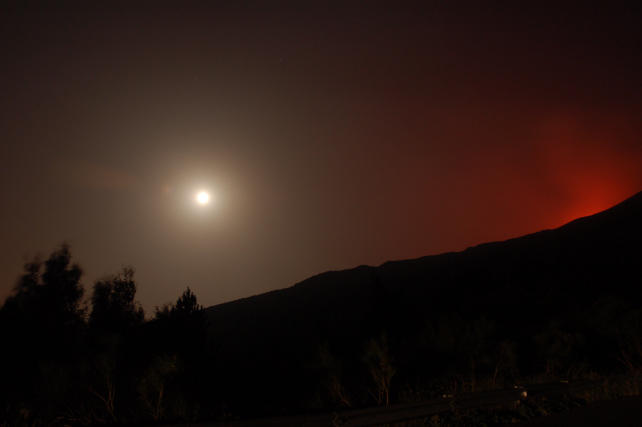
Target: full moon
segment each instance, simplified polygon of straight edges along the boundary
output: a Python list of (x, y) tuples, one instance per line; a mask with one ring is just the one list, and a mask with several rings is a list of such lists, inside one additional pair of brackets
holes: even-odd
[(209, 194), (205, 192), (201, 192), (197, 194), (196, 199), (199, 204), (207, 204), (210, 198)]

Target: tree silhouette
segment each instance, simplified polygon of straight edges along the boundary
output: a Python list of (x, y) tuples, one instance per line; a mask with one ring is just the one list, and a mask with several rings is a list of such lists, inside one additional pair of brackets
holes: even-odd
[(82, 335), (85, 325), (85, 311), (81, 304), (84, 290), (80, 280), (82, 272), (79, 266), (71, 261), (71, 254), (68, 245), (64, 244), (43, 263), (38, 257), (25, 265), (25, 271), (0, 310), (0, 326), (2, 343), (0, 366), (3, 378), (2, 398), (18, 407), (28, 409), (32, 407), (50, 407), (65, 398), (66, 394), (71, 392), (76, 381), (76, 366), (82, 354)]
[(168, 303), (163, 305), (162, 307), (156, 307), (155, 315), (156, 319), (160, 319), (169, 318), (176, 319), (178, 318), (187, 319), (192, 316), (196, 317), (200, 316), (197, 314), (204, 308), (197, 303), (197, 298), (188, 286), (187, 288), (179, 298), (175, 304)]
[(162, 419), (165, 412), (164, 397), (166, 401), (166, 382), (179, 371), (176, 358), (166, 355), (156, 357), (151, 365), (146, 371), (144, 376), (140, 379), (137, 389), (148, 413), (156, 421)]
[(80, 281), (83, 272), (77, 264), (71, 264), (71, 253), (68, 245), (62, 244), (60, 249), (52, 253), (44, 265), (44, 272), (40, 273), (43, 268), (43, 264), (37, 257), (31, 262), (25, 265), (25, 272), (19, 280), (12, 293), (5, 302), (3, 309), (12, 312), (27, 312), (31, 315), (55, 328), (63, 326), (67, 329), (84, 323), (85, 310), (81, 306), (84, 289)]
[(386, 334), (382, 333), (379, 337), (371, 339), (367, 345), (363, 359), (366, 363), (376, 388), (369, 391), (379, 405), (383, 404), (388, 405), (389, 401), (390, 384), (392, 378), (396, 372), (396, 368), (392, 364), (392, 357), (389, 353)]
[(345, 407), (352, 407), (352, 400), (345, 388), (342, 381), (340, 361), (331, 353), (329, 342), (325, 341), (317, 346), (317, 354), (315, 360), (308, 364), (320, 374), (322, 383), (327, 391), (334, 404)]
[(134, 272), (133, 267), (124, 267), (117, 275), (109, 276), (95, 282), (93, 289), (93, 294), (91, 299), (92, 309), (89, 319), (89, 326), (101, 332), (117, 332), (121, 333), (135, 325), (144, 322), (144, 312), (141, 306), (135, 299), (137, 284), (134, 278)]
[(165, 409), (171, 411), (181, 401), (193, 408), (204, 407), (211, 404), (215, 390), (215, 361), (213, 355), (213, 347), (207, 322), (203, 312), (203, 307), (198, 304), (196, 296), (188, 287), (178, 299), (175, 304), (169, 303), (156, 308), (154, 316), (149, 325), (148, 334), (155, 357), (149, 366), (156, 366), (159, 357), (163, 360), (173, 359), (176, 365), (181, 367), (169, 383), (163, 383), (164, 391)]

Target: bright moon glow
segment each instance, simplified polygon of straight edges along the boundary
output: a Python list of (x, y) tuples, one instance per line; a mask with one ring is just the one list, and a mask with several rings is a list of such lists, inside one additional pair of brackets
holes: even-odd
[(196, 197), (197, 201), (201, 204), (207, 204), (210, 198), (207, 192), (200, 192)]

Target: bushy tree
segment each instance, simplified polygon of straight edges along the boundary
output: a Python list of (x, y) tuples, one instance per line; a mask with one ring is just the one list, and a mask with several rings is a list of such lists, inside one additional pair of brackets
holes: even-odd
[(25, 266), (25, 271), (0, 310), (1, 351), (0, 368), (3, 372), (2, 393), (7, 402), (13, 403), (13, 407), (29, 409), (30, 407), (53, 408), (75, 389), (77, 381), (76, 367), (82, 353), (82, 335), (85, 328), (85, 312), (82, 299), (85, 290), (80, 282), (82, 271), (78, 264), (72, 263), (69, 245), (63, 244), (58, 250), (54, 251), (44, 263), (37, 257)]
[(121, 333), (134, 325), (142, 323), (144, 319), (144, 312), (141, 306), (135, 299), (137, 284), (134, 278), (134, 272), (133, 267), (124, 267), (117, 275), (109, 276), (95, 282), (91, 299), (92, 309), (89, 319), (89, 325), (99, 331), (104, 332), (117, 332)]
[[(6, 410), (0, 411), (0, 424), (69, 424), (80, 425), (132, 423), (146, 418), (192, 421), (203, 415), (212, 417), (214, 409), (213, 375), (215, 364), (206, 319), (194, 293), (188, 288), (174, 304), (168, 304), (157, 310), (153, 319), (145, 323), (143, 310), (135, 298), (137, 287), (132, 267), (126, 267), (114, 275), (105, 277), (95, 282), (91, 299), (91, 311), (88, 316), (81, 282), (82, 270), (72, 259), (69, 246), (63, 245), (44, 260), (35, 258), (24, 266), (24, 272), (0, 310), (0, 400)], [(199, 408), (211, 408), (209, 413)]]
[(165, 319), (167, 318), (176, 319), (180, 318), (185, 319), (192, 317), (199, 317), (199, 312), (204, 308), (197, 303), (197, 298), (188, 286), (187, 288), (179, 298), (175, 304), (168, 303), (160, 307), (156, 307), (155, 314), (155, 319)]
[(25, 271), (14, 288), (13, 293), (7, 299), (2, 309), (15, 315), (22, 313), (25, 317), (30, 317), (39, 323), (44, 322), (52, 328), (58, 328), (67, 331), (84, 323), (85, 311), (82, 306), (82, 298), (84, 294), (84, 289), (80, 281), (82, 270), (77, 264), (71, 262), (71, 253), (68, 245), (64, 244), (58, 250), (52, 253), (44, 264), (37, 256), (32, 262), (25, 264)]
[(209, 330), (202, 306), (198, 304), (196, 296), (188, 287), (175, 303), (169, 303), (156, 308), (149, 330), (153, 345), (155, 358), (151, 365), (160, 357), (165, 359), (170, 358), (180, 367), (175, 376), (169, 384), (164, 384), (165, 395), (168, 399), (164, 406), (168, 408), (173, 408), (176, 413), (179, 403), (184, 414), (197, 412), (198, 408), (207, 405), (212, 408), (215, 359), (213, 357), (213, 346), (209, 334)]
[(584, 342), (584, 338), (578, 331), (568, 330), (559, 322), (551, 322), (546, 330), (535, 336), (535, 341), (538, 346), (541, 359), (545, 368), (545, 375), (554, 378), (571, 378), (578, 374), (586, 365), (586, 362), (580, 353), (580, 348)]
[(116, 422), (133, 397), (127, 394), (139, 367), (134, 356), (139, 354), (140, 350), (136, 344), (139, 340), (136, 334), (141, 332), (136, 328), (144, 323), (144, 311), (135, 299), (137, 288), (133, 268), (128, 266), (121, 269), (117, 274), (105, 277), (95, 282), (91, 299), (91, 312), (88, 319), (89, 331), (87, 338), (88, 350), (84, 382), (85, 387), (93, 399), (89, 399), (85, 405), (91, 406), (91, 412), (98, 421), (107, 421)]

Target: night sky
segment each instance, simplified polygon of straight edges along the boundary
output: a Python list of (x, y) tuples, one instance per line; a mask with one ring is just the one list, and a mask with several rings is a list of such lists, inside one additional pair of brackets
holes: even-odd
[[(502, 240), (561, 225), (573, 219), (603, 210), (642, 190), (642, 11), (616, 2), (507, 2), (301, 1), (151, 2), (2, 2), (0, 16), (0, 299), (9, 294), (27, 261), (40, 252), (45, 257), (65, 241), (85, 273), (83, 280), (88, 295), (95, 279), (132, 264), (139, 284), (138, 298), (149, 313), (157, 305), (176, 300), (188, 285), (205, 307), (285, 287), (322, 272), (460, 250), (483, 242)], [(213, 199), (206, 206), (196, 203), (196, 193), (206, 189)]]

